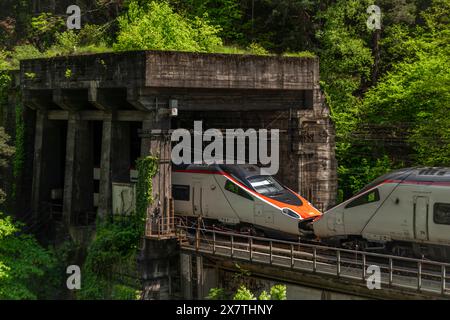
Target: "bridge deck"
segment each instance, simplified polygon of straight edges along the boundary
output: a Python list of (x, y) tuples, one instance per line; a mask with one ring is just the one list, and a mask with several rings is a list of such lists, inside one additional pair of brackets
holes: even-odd
[[(261, 238), (238, 234), (233, 234), (203, 229), (188, 233), (188, 241), (181, 244), (183, 250), (199, 254), (246, 262), (257, 265), (274, 267), (285, 271), (287, 270), (328, 277), (332, 277), (336, 283), (340, 282), (351, 283), (366, 287), (367, 295), (371, 296), (370, 292), (387, 290), (401, 293), (395, 296), (413, 297), (450, 298), (449, 281), (446, 271), (450, 265), (445, 263), (350, 250), (303, 243), (290, 242)], [(378, 267), (380, 271), (380, 285), (382, 290), (368, 290), (367, 282), (372, 283), (371, 278), (373, 271), (367, 272), (370, 266)]]

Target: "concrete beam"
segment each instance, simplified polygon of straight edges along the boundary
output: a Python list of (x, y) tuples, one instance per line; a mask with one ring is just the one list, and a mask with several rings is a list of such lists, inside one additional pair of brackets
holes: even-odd
[(149, 109), (147, 105), (146, 107), (141, 99), (140, 93), (138, 92), (138, 88), (136, 88), (130, 87), (132, 88), (127, 88), (127, 102), (132, 105), (135, 109), (142, 111), (151, 111), (151, 107)]
[(52, 98), (52, 94), (51, 90), (22, 90), (22, 101), (24, 105), (34, 110), (39, 110), (44, 111), (49, 109), (53, 104)]
[[(144, 120), (150, 120), (154, 117), (151, 112), (138, 111), (130, 110), (119, 110), (114, 112), (115, 114), (115, 120), (120, 121), (141, 122)], [(109, 119), (111, 112), (109, 112), (98, 110), (84, 110), (78, 112), (79, 116), (81, 120), (101, 121)], [(50, 110), (47, 112), (49, 120), (58, 120), (67, 121), (69, 118), (69, 111), (63, 110)]]
[(81, 89), (75, 90), (56, 88), (53, 91), (53, 102), (62, 109), (68, 111), (78, 111), (84, 108), (87, 102), (87, 90)]

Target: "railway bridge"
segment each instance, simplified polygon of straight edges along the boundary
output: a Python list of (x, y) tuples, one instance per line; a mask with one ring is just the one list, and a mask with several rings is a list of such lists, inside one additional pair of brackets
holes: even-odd
[(203, 299), (208, 293), (210, 288), (219, 287), (233, 289), (236, 274), (240, 274), (239, 283), (243, 282), (256, 292), (269, 289), (271, 285), (279, 283), (287, 284), (288, 299), (305, 299), (309, 300), (328, 299), (450, 299), (448, 271), (450, 264), (426, 260), (403, 257), (324, 246), (323, 244), (292, 242), (208, 229), (194, 229), (179, 225), (178, 230), (179, 242), (181, 277), (181, 296), (185, 298), (196, 298)]

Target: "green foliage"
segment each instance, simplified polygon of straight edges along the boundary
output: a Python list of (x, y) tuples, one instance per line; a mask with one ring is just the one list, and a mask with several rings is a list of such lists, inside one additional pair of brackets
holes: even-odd
[(279, 285), (274, 285), (270, 290), (270, 294), (271, 300), (287, 300), (286, 287), (287, 286), (278, 284)]
[(263, 291), (262, 291), (258, 299), (259, 300), (271, 300), (271, 298), (270, 294), (268, 294), (265, 290)]
[(206, 17), (197, 17), (189, 19), (173, 11), (167, 2), (159, 2), (153, 1), (145, 5), (139, 5), (137, 1), (131, 1), (128, 7), (127, 13), (119, 18), (118, 21), (120, 30), (114, 48), (117, 50), (142, 50), (149, 49), (187, 51), (200, 52), (211, 52), (217, 47), (222, 45), (222, 41), (218, 36), (219, 28), (215, 26), (210, 25)]
[[(111, 219), (97, 222), (97, 230), (95, 239), (89, 247), (82, 273), (84, 278), (81, 290), (76, 297), (80, 299), (137, 299), (139, 284), (136, 271), (138, 247), (145, 228), (145, 219), (147, 215), (147, 207), (152, 203), (152, 179), (157, 172), (159, 163), (157, 157), (149, 156), (138, 159), (137, 164), (138, 176), (136, 202), (137, 210), (136, 214), (128, 217), (115, 216)], [(122, 274), (128, 275), (124, 279), (120, 279)]]
[[(286, 286), (279, 284), (271, 287), (270, 294), (265, 291), (261, 292), (258, 298), (258, 300), (287, 300), (286, 290)], [(256, 297), (250, 290), (245, 287), (245, 285), (241, 284), (235, 293), (231, 295), (233, 300), (257, 300)], [(230, 298), (229, 294), (227, 294), (223, 288), (211, 288), (209, 293), (206, 299), (215, 300), (225, 300)]]
[(40, 246), (35, 239), (31, 236), (19, 233), (20, 227), (12, 222), (11, 218), (0, 214), (0, 299), (36, 299), (43, 298), (42, 293), (42, 288), (48, 288), (48, 284), (55, 278), (51, 273), (56, 263), (51, 253)]
[[(340, 187), (342, 191), (339, 195), (339, 201), (343, 201), (346, 198), (358, 192), (366, 185), (380, 176), (390, 171), (396, 167), (390, 159), (388, 155), (385, 155), (378, 158), (359, 157), (340, 164), (338, 168), (338, 173), (341, 183)], [(344, 194), (344, 190), (348, 193)]]
[(203, 17), (207, 16), (212, 25), (220, 26), (219, 36), (228, 41), (232, 41), (241, 40), (243, 36), (242, 32), (240, 30), (240, 26), (242, 22), (242, 16), (243, 14), (242, 9), (238, 0), (205, 0), (201, 1), (193, 0), (170, 0), (169, 2), (178, 12), (182, 12), (187, 16), (192, 19), (196, 17)]
[(302, 51), (300, 52), (289, 52), (283, 53), (282, 57), (283, 56), (288, 57), (307, 58), (315, 58), (318, 56), (314, 53), (309, 51)]
[[(0, 169), (6, 167), (8, 163), (9, 158), (13, 155), (15, 151), (14, 147), (13, 147), (9, 145), (10, 137), (11, 136), (7, 135), (3, 127), (0, 127)], [(1, 189), (0, 190), (0, 204), (4, 202), (6, 198), (6, 196), (5, 192)]]
[(33, 42), (41, 48), (42, 50), (50, 45), (55, 39), (55, 35), (58, 31), (62, 30), (65, 26), (65, 22), (63, 18), (55, 15), (49, 12), (45, 12), (31, 18), (31, 36), (34, 40)]
[(266, 49), (257, 43), (253, 42), (248, 46), (247, 50), (251, 53), (257, 55), (268, 55), (269, 53)]
[(110, 51), (106, 43), (104, 34), (105, 32), (105, 27), (97, 25), (87, 24), (82, 27), (82, 30), (69, 30), (62, 32), (57, 32), (55, 35), (56, 40), (53, 46), (48, 49), (45, 53), (46, 56), (65, 55), (87, 53), (100, 53)]
[(65, 77), (66, 79), (70, 79), (71, 78), (73, 74), (71, 69), (69, 68), (67, 68), (65, 72)]
[(139, 299), (140, 293), (140, 291), (135, 288), (126, 285), (118, 284), (113, 287), (111, 298), (114, 300), (135, 300)]
[(153, 200), (152, 195), (152, 179), (157, 172), (159, 162), (157, 157), (151, 156), (147, 156), (139, 159), (137, 161), (138, 179), (136, 187), (136, 215), (142, 219), (145, 219), (147, 216), (147, 209), (149, 205)]
[(256, 299), (252, 292), (243, 285), (241, 285), (233, 297), (233, 300), (256, 300)]
[(212, 300), (226, 300), (228, 296), (223, 288), (211, 288), (207, 297), (205, 298)]
[(137, 280), (133, 281), (127, 285), (120, 286), (115, 282), (121, 273), (125, 273), (135, 275), (136, 257), (139, 242), (142, 236), (142, 222), (135, 217), (123, 218), (116, 217), (114, 221), (106, 221), (98, 222), (96, 238), (91, 244), (88, 249), (87, 257), (82, 269), (83, 279), (81, 291), (77, 293), (77, 298), (82, 299), (99, 299), (129, 297), (130, 290), (124, 288), (129, 287), (136, 291), (139, 284)]

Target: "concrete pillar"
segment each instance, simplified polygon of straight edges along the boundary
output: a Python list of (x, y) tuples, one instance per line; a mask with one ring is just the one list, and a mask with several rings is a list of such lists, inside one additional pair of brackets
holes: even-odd
[(169, 239), (165, 240), (153, 239), (145, 239), (145, 245), (138, 258), (138, 263), (143, 286), (143, 298), (146, 300), (164, 300), (172, 298), (171, 278), (181, 273), (180, 272), (179, 249), (177, 239)]
[(99, 203), (98, 212), (99, 216), (103, 219), (109, 214), (111, 214), (112, 206), (112, 186), (111, 171), (112, 153), (113, 127), (112, 114), (110, 114), (109, 118), (105, 118), (103, 122), (102, 133), (101, 155), (100, 174), (99, 197)]
[(100, 177), (99, 204), (98, 214), (103, 218), (112, 213), (112, 182), (129, 182), (130, 158), (130, 128), (128, 122), (120, 122), (113, 119), (113, 115), (109, 114), (103, 121), (101, 154)]
[(32, 198), (32, 208), (34, 215), (35, 220), (36, 218), (40, 207), (40, 203), (42, 198), (42, 189), (40, 188), (42, 179), (43, 179), (42, 173), (43, 169), (43, 155), (44, 133), (45, 129), (48, 125), (48, 121), (47, 112), (38, 110), (36, 113), (36, 126), (35, 133), (34, 156), (33, 175)]
[[(153, 197), (154, 201), (148, 211), (153, 216), (158, 216), (162, 218), (166, 218), (170, 216), (171, 187), (171, 145), (170, 136), (166, 132), (170, 127), (170, 119), (168, 116), (159, 117), (152, 121), (143, 121), (142, 128), (144, 132), (144, 136), (141, 143), (141, 155), (144, 156), (151, 155), (159, 157), (159, 166), (158, 171), (152, 181), (153, 185)], [(160, 134), (153, 132), (150, 136), (149, 134), (151, 130), (162, 130)]]
[(202, 301), (205, 297), (204, 292), (204, 280), (203, 261), (203, 257), (201, 256), (197, 256), (196, 259), (197, 284), (196, 282), (197, 290), (197, 299)]
[(180, 256), (181, 286), (181, 290), (182, 298), (184, 299), (191, 300), (193, 299), (192, 266), (192, 256), (188, 254), (181, 253)]
[(34, 141), (34, 154), (33, 171), (32, 194), (32, 208), (35, 215), (39, 212), (43, 201), (51, 201), (51, 189), (62, 189), (61, 182), (64, 169), (61, 165), (62, 161), (61, 157), (63, 157), (62, 153), (64, 132), (63, 131), (63, 125), (61, 122), (48, 120), (48, 116), (46, 111), (37, 110), (36, 115), (36, 125)]
[(315, 205), (318, 209), (323, 211), (335, 204), (337, 193), (337, 183), (335, 149), (335, 134), (334, 127), (329, 118), (329, 108), (325, 105), (324, 97), (319, 88), (316, 88), (313, 93), (313, 109), (300, 110), (297, 113), (299, 123), (298, 127), (300, 135), (297, 142), (298, 166), (298, 181), (300, 193)]
[(93, 132), (92, 123), (81, 120), (79, 114), (75, 112), (71, 112), (69, 116), (67, 132), (66, 155), (64, 192), (63, 211), (63, 219), (67, 226), (77, 222), (77, 214), (85, 214), (93, 209)]

